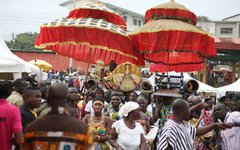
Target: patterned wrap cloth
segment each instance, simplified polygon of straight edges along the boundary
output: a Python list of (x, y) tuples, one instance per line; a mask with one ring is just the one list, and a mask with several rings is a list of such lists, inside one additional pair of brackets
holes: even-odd
[[(104, 123), (104, 118), (102, 117), (100, 121), (96, 122), (98, 121), (95, 121), (94, 116), (91, 116), (91, 119), (89, 124), (88, 125), (90, 131), (90, 135), (101, 136), (107, 135), (108, 134), (107, 131), (106, 127)], [(111, 145), (107, 142), (94, 142), (93, 145), (94, 149), (97, 150), (109, 150), (111, 149)]]
[(92, 138), (90, 138), (87, 136), (82, 134), (78, 134), (65, 132), (29, 132), (31, 133), (26, 133), (24, 136), (24, 140), (31, 144), (30, 147), (25, 147), (21, 149), (42, 150), (85, 150), (87, 145), (90, 145), (92, 142)]

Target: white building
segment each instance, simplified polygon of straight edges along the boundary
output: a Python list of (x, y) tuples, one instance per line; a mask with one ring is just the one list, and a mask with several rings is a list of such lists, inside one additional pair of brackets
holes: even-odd
[[(109, 3), (101, 2), (103, 4), (109, 8), (113, 10), (123, 17), (127, 25), (127, 31), (132, 31), (138, 27), (139, 26), (143, 25), (144, 21), (144, 16), (135, 12), (129, 10), (113, 5)], [(62, 3), (59, 5), (68, 8), (70, 12), (72, 9), (82, 7), (80, 6), (88, 3), (91, 2), (96, 2), (96, 0), (75, 0), (75, 4), (73, 0), (69, 0), (67, 1)]]
[(223, 38), (240, 38), (240, 14), (236, 14), (238, 15), (231, 16), (222, 20), (223, 21), (199, 21), (197, 22), (197, 26), (201, 28), (205, 31), (216, 37)]

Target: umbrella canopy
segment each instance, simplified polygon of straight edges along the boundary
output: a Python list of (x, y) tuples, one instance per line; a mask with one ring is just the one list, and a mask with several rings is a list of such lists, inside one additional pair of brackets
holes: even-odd
[[(150, 72), (166, 72), (170, 71), (181, 72), (190, 72), (198, 70), (202, 70), (204, 67), (204, 63), (196, 64), (193, 63), (189, 64), (172, 65), (160, 64), (162, 63), (156, 64), (152, 63), (150, 66)], [(192, 67), (189, 67), (190, 66)]]
[(67, 56), (77, 60), (87, 62), (94, 63), (98, 60), (102, 60), (105, 64), (109, 64), (111, 60), (115, 60), (117, 64), (125, 62), (130, 62), (139, 65), (144, 65), (144, 60), (140, 53), (133, 51), (133, 45), (131, 40), (127, 32), (123, 28), (125, 25), (123, 20), (118, 14), (114, 13), (101, 4), (95, 3), (90, 5), (84, 5), (83, 8), (76, 9), (72, 11), (67, 18), (61, 18), (49, 23), (44, 24), (42, 25), (39, 37), (36, 39), (35, 46), (41, 48), (45, 49), (49, 49), (61, 55)]
[(48, 71), (52, 69), (52, 65), (47, 62), (43, 60), (41, 60), (35, 59), (37, 60), (32, 60), (28, 62), (30, 63), (44, 70), (44, 71)]
[[(145, 16), (146, 24), (138, 28), (130, 34), (135, 47), (139, 51), (144, 54), (145, 59), (155, 63), (160, 63), (161, 67), (157, 67), (163, 69), (162, 72), (169, 71), (178, 71), (174, 69), (177, 69), (183, 71), (188, 71), (188, 67), (193, 68), (195, 67), (194, 71), (203, 69), (203, 65), (206, 58), (216, 56), (216, 50), (214, 46), (214, 38), (210, 36), (205, 32), (199, 29), (195, 26), (196, 22), (196, 15), (180, 4), (170, 1), (170, 2), (159, 5), (152, 8), (147, 11)], [(166, 70), (162, 68), (167, 68)], [(155, 64), (155, 68), (157, 68)]]
[(81, 8), (73, 9), (67, 17), (68, 18), (90, 18), (103, 19), (114, 24), (123, 28), (124, 29), (126, 29), (126, 24), (124, 20), (123, 20), (121, 16), (114, 11), (110, 9), (104, 5), (98, 2), (97, 4), (95, 3), (91, 3), (84, 5)]

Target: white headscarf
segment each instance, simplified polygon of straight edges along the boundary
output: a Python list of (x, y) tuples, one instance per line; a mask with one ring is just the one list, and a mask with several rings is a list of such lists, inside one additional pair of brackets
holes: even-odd
[(139, 108), (140, 107), (138, 103), (130, 101), (131, 102), (127, 102), (120, 108), (119, 113), (119, 115), (123, 117), (127, 117), (130, 112), (135, 110)]

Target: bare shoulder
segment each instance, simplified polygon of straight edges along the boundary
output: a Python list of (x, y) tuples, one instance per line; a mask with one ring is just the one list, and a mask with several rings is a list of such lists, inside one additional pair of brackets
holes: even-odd
[(105, 123), (106, 122), (112, 122), (110, 118), (111, 117), (104, 116)]
[(87, 125), (90, 121), (88, 120), (92, 117), (90, 116), (92, 115), (88, 114), (83, 118), (83, 122), (87, 123)]
[(91, 117), (91, 114), (87, 114), (84, 118), (88, 118), (87, 119)]

